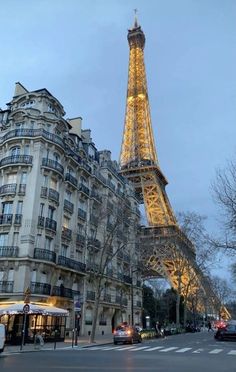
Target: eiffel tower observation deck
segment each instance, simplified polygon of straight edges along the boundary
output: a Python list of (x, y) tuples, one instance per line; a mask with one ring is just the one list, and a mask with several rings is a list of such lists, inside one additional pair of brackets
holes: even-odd
[(168, 183), (160, 168), (155, 145), (152, 127), (144, 59), (145, 36), (135, 14), (134, 26), (128, 32), (129, 54), (128, 85), (127, 91), (125, 119), (120, 158), (120, 173), (133, 183), (139, 204), (144, 204), (147, 219), (148, 227), (142, 227), (140, 233), (140, 242), (143, 266), (147, 268), (146, 276), (166, 278), (179, 294), (189, 298), (192, 294), (201, 298), (197, 307), (203, 307), (204, 298), (211, 296), (215, 307), (219, 300), (212, 294), (208, 282), (197, 265), (195, 258), (195, 247), (185, 234), (180, 229), (168, 198), (165, 188)]

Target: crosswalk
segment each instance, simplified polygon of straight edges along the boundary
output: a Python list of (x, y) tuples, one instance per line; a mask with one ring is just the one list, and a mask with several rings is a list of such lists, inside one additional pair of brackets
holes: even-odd
[(76, 350), (98, 351), (98, 350), (103, 351), (134, 352), (138, 353), (139, 352), (148, 352), (167, 353), (171, 352), (181, 354), (187, 353), (198, 354), (206, 353), (212, 355), (217, 355), (221, 353), (223, 353), (227, 355), (234, 356), (236, 357), (236, 349), (231, 350), (224, 348), (226, 349), (213, 348), (211, 349), (207, 348), (203, 348), (183, 347), (181, 348), (177, 346), (168, 347), (160, 346), (151, 347), (149, 346), (140, 346), (136, 345), (128, 346), (130, 345), (127, 345), (123, 346), (98, 346), (94, 347), (82, 348)]

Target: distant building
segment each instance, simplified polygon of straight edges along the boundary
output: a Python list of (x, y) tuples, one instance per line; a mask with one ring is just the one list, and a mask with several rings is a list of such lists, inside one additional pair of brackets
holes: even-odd
[[(98, 332), (108, 334), (121, 321), (141, 323), (142, 291), (138, 265), (139, 259), (136, 238), (136, 231), (139, 220), (139, 210), (132, 186), (119, 172), (116, 162), (112, 161), (110, 151), (98, 151), (91, 138), (90, 131), (81, 128), (82, 118), (64, 119), (65, 113), (62, 105), (46, 88), (30, 92), (19, 83), (16, 83), (15, 93), (6, 110), (0, 110), (0, 196), (1, 200), (0, 223), (0, 307), (10, 303), (24, 301), (24, 292), (29, 286), (31, 303), (43, 303), (70, 310), (66, 325), (68, 332), (74, 327), (75, 316), (80, 320), (80, 334), (88, 334), (91, 330), (93, 308), (95, 296), (94, 279), (98, 274), (101, 261), (101, 251), (111, 258), (106, 263), (98, 319)], [(45, 319), (35, 323), (34, 318), (34, 327), (41, 331), (51, 328)], [(21, 332), (20, 324), (17, 329), (14, 325), (14, 331)]]

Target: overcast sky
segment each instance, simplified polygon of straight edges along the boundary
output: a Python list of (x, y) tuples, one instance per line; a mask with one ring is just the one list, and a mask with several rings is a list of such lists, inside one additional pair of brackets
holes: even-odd
[(145, 58), (152, 122), (160, 165), (169, 182), (167, 189), (168, 196), (175, 211), (193, 211), (208, 216), (208, 228), (212, 231), (218, 231), (216, 219), (217, 211), (211, 196), (210, 185), (214, 178), (216, 168), (225, 166), (226, 160), (235, 156), (236, 138), (236, 0), (230, 0), (34, 0), (0, 0), (0, 35), (1, 41), (0, 74), (0, 107), (5, 109), (5, 104), (12, 99), (15, 82), (19, 81), (30, 91), (45, 87), (63, 104), (67, 117), (83, 116), (83, 127), (92, 129), (92, 137), (98, 149), (111, 149), (114, 159), (119, 160), (124, 120), (127, 83), (129, 50), (127, 40), (127, 29), (132, 27), (134, 19), (133, 8), (138, 8), (138, 20), (146, 36)]

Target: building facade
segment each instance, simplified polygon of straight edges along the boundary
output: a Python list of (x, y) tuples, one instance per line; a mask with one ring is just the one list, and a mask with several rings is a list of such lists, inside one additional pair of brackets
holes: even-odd
[(98, 151), (92, 140), (90, 130), (83, 130), (81, 126), (82, 118), (64, 119), (65, 113), (60, 102), (45, 89), (30, 92), (17, 82), (14, 97), (5, 110), (0, 110), (0, 196), (1, 200), (0, 223), (0, 306), (24, 300), (24, 292), (29, 287), (31, 303), (43, 303), (69, 310), (66, 326), (67, 330), (74, 329), (75, 318), (79, 319), (81, 334), (90, 334), (93, 317), (93, 309), (96, 292), (96, 276), (103, 276), (98, 316), (97, 332), (101, 334), (110, 333), (113, 327), (122, 320), (141, 324), (142, 295), (138, 248), (136, 233), (140, 215), (132, 185), (121, 175), (116, 162), (112, 161), (110, 151)]

